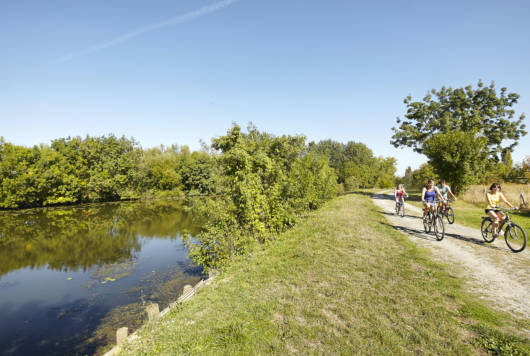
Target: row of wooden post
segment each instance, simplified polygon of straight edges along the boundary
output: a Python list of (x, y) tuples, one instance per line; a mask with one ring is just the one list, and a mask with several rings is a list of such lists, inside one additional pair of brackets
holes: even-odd
[[(169, 313), (171, 309), (175, 309), (179, 303), (189, 300), (195, 293), (199, 289), (208, 283), (214, 278), (214, 274), (210, 274), (208, 280), (202, 280), (193, 287), (190, 285), (185, 285), (183, 288), (183, 292), (181, 296), (174, 302), (169, 304), (167, 308), (162, 311), (159, 310), (159, 305), (156, 303), (152, 303), (145, 308), (147, 316), (149, 322), (153, 321)], [(128, 329), (127, 327), (122, 327), (117, 330), (116, 335), (116, 346), (109, 351), (103, 356), (113, 356), (118, 354), (124, 342), (129, 338)], [(133, 336), (134, 334), (130, 335)]]

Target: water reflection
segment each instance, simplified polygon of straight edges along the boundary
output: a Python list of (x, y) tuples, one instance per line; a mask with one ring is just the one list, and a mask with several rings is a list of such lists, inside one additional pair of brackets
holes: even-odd
[(0, 355), (25, 355), (29, 354), (52, 355), (101, 353), (105, 344), (113, 343), (117, 327), (126, 326), (133, 330), (143, 322), (145, 305), (155, 301), (163, 307), (177, 298), (185, 284), (194, 284), (200, 279), (201, 269), (191, 264), (179, 236), (185, 233), (197, 233), (198, 223), (183, 211), (182, 201), (150, 201), (137, 203), (94, 204), (67, 208), (54, 208), (0, 213), (0, 322)]
[(0, 277), (8, 272), (23, 268), (39, 268), (46, 266), (51, 269), (64, 271), (81, 269), (85, 270), (95, 265), (111, 263), (120, 260), (129, 259), (141, 249), (139, 237), (150, 238), (177, 238), (183, 233), (196, 233), (197, 225), (190, 216), (183, 212), (182, 202), (170, 201), (150, 201), (139, 203), (116, 203), (89, 205), (71, 208), (55, 208), (28, 210), (21, 213), (7, 212), (0, 214)]

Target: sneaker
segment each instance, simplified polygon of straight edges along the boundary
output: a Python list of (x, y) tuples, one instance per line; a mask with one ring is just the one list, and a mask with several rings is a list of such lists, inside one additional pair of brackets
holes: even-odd
[(500, 235), (497, 233), (493, 233), (492, 236), (494, 238), (496, 238)]

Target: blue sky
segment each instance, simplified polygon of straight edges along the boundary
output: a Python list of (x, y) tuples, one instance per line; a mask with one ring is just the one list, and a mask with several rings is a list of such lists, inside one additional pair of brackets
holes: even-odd
[[(396, 118), (405, 112), (403, 98), (408, 95), (420, 100), (429, 89), (444, 86), (459, 87), (494, 80), (498, 88), (503, 86), (522, 95), (515, 112), (530, 114), (530, 1), (394, 1), (238, 0), (172, 0), (93, 0), (89, 1), (53, 0), (1, 0), (0, 8), (0, 135), (10, 142), (30, 146), (60, 137), (109, 134), (132, 136), (144, 147), (174, 143), (199, 149), (199, 141), (222, 135), (234, 121), (244, 126), (250, 121), (263, 130), (277, 134), (305, 134), (309, 140), (332, 139), (345, 142), (351, 140), (364, 142), (378, 155), (397, 157), (400, 174), (409, 164), (415, 169), (425, 158), (407, 149), (396, 149), (389, 144)], [(530, 153), (530, 136), (522, 138), (512, 157), (518, 162)]]

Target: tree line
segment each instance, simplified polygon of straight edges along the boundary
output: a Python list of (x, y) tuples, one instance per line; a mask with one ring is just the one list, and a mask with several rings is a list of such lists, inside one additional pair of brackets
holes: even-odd
[[(113, 201), (135, 199), (145, 196), (184, 195), (203, 195), (219, 193), (221, 183), (216, 173), (221, 167), (227, 153), (217, 144), (193, 152), (186, 146), (157, 147), (143, 150), (134, 139), (110, 135), (98, 137), (70, 137), (53, 140), (50, 144), (27, 147), (11, 144), (0, 137), (0, 209), (12, 209), (93, 202)], [(394, 179), (395, 159), (375, 157), (370, 149), (362, 143), (349, 142), (345, 144), (329, 140), (305, 144), (305, 138), (297, 138), (299, 148), (297, 156), (323, 156), (336, 175), (339, 188), (348, 190), (378, 186), (391, 186)], [(255, 156), (255, 152), (250, 154), (253, 159), (262, 160), (265, 156)]]
[(335, 169), (340, 190), (350, 191), (361, 188), (387, 188), (393, 186), (395, 182), (396, 163), (396, 159), (392, 157), (378, 157), (374, 156), (373, 151), (362, 143), (351, 141), (344, 143), (331, 140), (324, 140), (317, 143), (313, 142), (309, 142), (309, 151), (328, 157), (330, 166)]
[(187, 146), (158, 147), (143, 150), (134, 139), (110, 136), (62, 138), (53, 140), (50, 145), (41, 145), (30, 148), (11, 144), (0, 138), (0, 208), (10, 209), (93, 202), (112, 201), (134, 199), (151, 194), (172, 194), (181, 195), (184, 191), (194, 193), (208, 193), (213, 191), (209, 176), (214, 164), (214, 158), (206, 152), (198, 151), (191, 152)]

